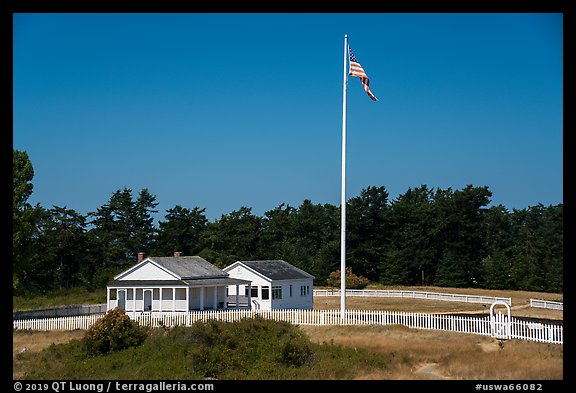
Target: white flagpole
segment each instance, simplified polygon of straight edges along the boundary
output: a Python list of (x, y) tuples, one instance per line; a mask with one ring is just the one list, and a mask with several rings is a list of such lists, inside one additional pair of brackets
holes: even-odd
[(346, 103), (348, 74), (347, 70), (348, 52), (348, 38), (345, 34), (344, 41), (344, 65), (343, 88), (342, 130), (342, 175), (341, 198), (341, 280), (341, 320), (344, 321), (346, 309), (346, 255)]

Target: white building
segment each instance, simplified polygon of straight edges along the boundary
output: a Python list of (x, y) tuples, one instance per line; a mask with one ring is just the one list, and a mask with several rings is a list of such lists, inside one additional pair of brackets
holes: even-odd
[[(181, 256), (179, 252), (175, 252), (173, 257), (149, 257), (145, 258), (143, 253), (138, 254), (138, 263), (127, 270), (117, 275), (107, 286), (107, 310), (119, 307), (128, 313), (149, 312), (184, 312), (209, 309), (219, 310), (227, 308), (228, 301), (226, 292), (228, 288), (249, 287), (251, 282), (245, 280), (230, 278), (228, 274), (202, 258), (197, 256)], [(242, 303), (237, 296), (234, 303), (237, 308)], [(245, 306), (249, 304), (248, 298)]]
[(250, 302), (253, 309), (271, 310), (276, 309), (313, 309), (313, 276), (283, 260), (261, 260), (259, 261), (238, 261), (223, 269), (231, 278), (248, 281), (251, 285), (232, 285), (227, 288), (229, 297), (240, 296), (246, 302)]

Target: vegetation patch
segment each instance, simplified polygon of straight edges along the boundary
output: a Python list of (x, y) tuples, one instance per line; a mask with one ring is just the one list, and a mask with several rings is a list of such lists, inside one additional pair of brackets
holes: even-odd
[(106, 302), (106, 289), (103, 287), (96, 290), (90, 290), (79, 287), (64, 289), (57, 289), (49, 291), (41, 295), (33, 292), (20, 296), (13, 296), (13, 310), (24, 310), (48, 308), (71, 305), (90, 304), (101, 304)]
[(313, 343), (303, 331), (293, 324), (260, 318), (248, 318), (232, 323), (213, 320), (198, 322), (190, 327), (158, 328), (150, 329), (141, 345), (132, 345), (112, 351), (87, 351), (86, 342), (89, 331), (83, 339), (72, 340), (65, 344), (53, 344), (41, 352), (24, 352), (16, 355), (19, 371), (23, 379), (126, 379), (139, 380), (162, 379), (201, 379), (206, 378), (232, 380), (301, 379), (351, 379), (362, 373), (382, 371), (388, 369), (390, 358), (385, 354), (377, 354), (365, 349), (344, 347), (333, 343)]
[(109, 310), (105, 316), (94, 323), (87, 332), (83, 340), (83, 343), (88, 355), (96, 355), (114, 352), (127, 348), (137, 346), (143, 343), (147, 336), (149, 330), (145, 327), (141, 326), (136, 322), (130, 319), (123, 310), (117, 308)]

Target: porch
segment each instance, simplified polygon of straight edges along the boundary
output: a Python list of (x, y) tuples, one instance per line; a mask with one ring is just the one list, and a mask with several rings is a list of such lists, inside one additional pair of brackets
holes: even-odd
[[(179, 280), (175, 282), (147, 281), (116, 281), (107, 286), (107, 310), (119, 307), (127, 312), (140, 313), (146, 312), (152, 313), (202, 311), (207, 310), (225, 310), (229, 308), (228, 285), (235, 285), (237, 294), (239, 285), (251, 285), (248, 281), (228, 278), (213, 279)], [(237, 295), (231, 301), (234, 308), (248, 308), (250, 301), (242, 302)], [(247, 306), (242, 307), (243, 303)]]

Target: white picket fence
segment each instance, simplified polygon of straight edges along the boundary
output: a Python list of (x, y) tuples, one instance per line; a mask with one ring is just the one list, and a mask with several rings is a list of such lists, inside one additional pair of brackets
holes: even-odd
[(13, 320), (13, 329), (46, 331), (59, 330), (69, 331), (78, 329), (85, 330), (89, 329), (96, 321), (104, 316), (103, 314), (91, 314), (88, 315), (64, 317), (44, 318), (20, 320)]
[[(190, 326), (198, 321), (206, 321), (213, 319), (229, 322), (258, 317), (287, 322), (298, 325), (402, 325), (412, 328), (437, 330), (484, 335), (504, 339), (518, 339), (557, 344), (563, 344), (563, 325), (556, 325), (527, 322), (499, 313), (492, 317), (470, 317), (457, 315), (427, 314), (407, 312), (369, 310), (347, 310), (343, 319), (340, 310), (209, 310), (202, 311), (171, 313), (141, 313), (130, 316), (140, 324), (152, 327)], [(88, 315), (82, 316), (28, 320), (13, 320), (13, 329), (50, 330), (64, 330), (87, 329), (103, 315)]]
[[(512, 302), (511, 298), (460, 294), (455, 294), (436, 292), (415, 291), (395, 290), (362, 290), (346, 289), (346, 296), (373, 297), (402, 298), (410, 298), (430, 300), (458, 302), (486, 304), (491, 304), (497, 301), (506, 302), (510, 307)], [(329, 296), (340, 296), (341, 292), (339, 289), (313, 289), (314, 297)]]
[(537, 299), (530, 299), (530, 307), (534, 307), (541, 308), (559, 310), (563, 310), (563, 302), (550, 301)]

